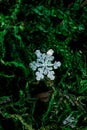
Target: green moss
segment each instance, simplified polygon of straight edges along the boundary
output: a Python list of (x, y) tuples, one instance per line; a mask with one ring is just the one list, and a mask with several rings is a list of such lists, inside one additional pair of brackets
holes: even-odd
[[(87, 73), (87, 57), (86, 59), (87, 52), (87, 17), (87, 8), (86, 1), (76, 0), (68, 0), (55, 1), (49, 0), (37, 1), (33, 0), (29, 1), (21, 0), (16, 1), (16, 0), (11, 1), (9, 0), (0, 0), (0, 129), (3, 130), (10, 129), (17, 130), (46, 130), (58, 130), (56, 129), (65, 130), (69, 130), (73, 129), (70, 125), (67, 126), (63, 124), (63, 120), (67, 118), (71, 113), (75, 120), (75, 125), (74, 129), (79, 130), (82, 129), (86, 130), (87, 116), (87, 104), (87, 86), (86, 88), (87, 82)], [(39, 49), (43, 52), (47, 52), (49, 49), (53, 49), (54, 51), (55, 60), (61, 61), (61, 67), (54, 72), (56, 77), (53, 82), (46, 79), (40, 82), (36, 81), (34, 72), (29, 68), (29, 64), (36, 59), (34, 51)], [(51, 91), (49, 95), (50, 97), (48, 102), (44, 102), (44, 100), (40, 98), (36, 98), (36, 94)]]

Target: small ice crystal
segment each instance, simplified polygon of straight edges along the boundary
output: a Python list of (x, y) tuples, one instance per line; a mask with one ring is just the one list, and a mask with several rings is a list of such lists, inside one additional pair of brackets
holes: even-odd
[(75, 118), (70, 114), (64, 121), (63, 119), (63, 124), (71, 127), (72, 128), (76, 127), (75, 126)]
[(56, 69), (61, 66), (61, 62), (60, 61), (56, 61), (53, 63), (52, 63), (54, 59), (53, 53), (55, 52), (51, 49), (46, 52), (48, 53), (41, 53), (40, 50), (36, 50), (35, 53), (37, 57), (37, 60), (32, 62), (32, 63), (29, 64), (29, 65), (32, 69), (32, 70), (36, 72), (35, 74), (36, 76), (36, 80), (39, 80), (44, 79), (45, 75), (46, 76), (51, 80), (54, 80), (55, 78), (55, 74), (53, 70), (54, 69)]

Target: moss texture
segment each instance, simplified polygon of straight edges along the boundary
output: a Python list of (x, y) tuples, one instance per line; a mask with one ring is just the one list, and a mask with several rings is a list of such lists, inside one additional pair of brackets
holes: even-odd
[[(65, 0), (44, 0), (40, 1), (34, 0), (0, 0), (0, 130), (47, 130), (72, 130), (70, 129), (79, 130), (87, 130), (87, 64), (87, 28), (87, 0), (81, 0)], [(48, 80), (50, 79), (45, 79), (39, 82), (36, 81), (34, 73), (29, 66), (29, 64), (36, 59), (34, 51), (39, 49), (43, 52), (47, 52), (49, 49), (53, 49), (54, 51), (55, 60), (61, 61), (61, 67), (54, 72), (56, 77), (54, 81)], [(74, 119), (74, 127), (68, 123), (63, 125), (63, 121), (71, 114)]]

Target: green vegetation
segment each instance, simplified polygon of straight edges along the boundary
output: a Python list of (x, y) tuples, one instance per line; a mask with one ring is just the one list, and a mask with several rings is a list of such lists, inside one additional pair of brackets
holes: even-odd
[[(87, 28), (87, 0), (44, 0), (40, 1), (36, 0), (0, 0), (0, 130), (62, 130), (87, 130), (87, 64)], [(54, 51), (55, 60), (61, 62), (61, 67), (55, 71), (55, 79), (56, 80), (52, 81), (46, 78), (41, 81), (36, 81), (35, 74), (29, 66), (30, 63), (36, 59), (35, 50), (41, 50), (41, 52), (46, 52), (50, 49), (53, 49)]]

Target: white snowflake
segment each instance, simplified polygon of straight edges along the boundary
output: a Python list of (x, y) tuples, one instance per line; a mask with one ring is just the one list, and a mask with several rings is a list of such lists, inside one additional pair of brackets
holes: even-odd
[(76, 124), (75, 118), (70, 114), (64, 121), (63, 119), (63, 124), (71, 127), (72, 128), (76, 127), (75, 126), (75, 122)]
[(43, 77), (47, 76), (49, 79), (54, 80), (55, 78), (55, 74), (53, 70), (54, 69), (56, 69), (61, 66), (61, 62), (60, 61), (56, 61), (53, 63), (52, 63), (54, 59), (53, 53), (55, 52), (51, 49), (46, 52), (48, 53), (41, 53), (40, 50), (36, 50), (35, 53), (37, 57), (37, 60), (32, 62), (32, 63), (29, 64), (29, 66), (33, 69), (31, 70), (35, 71), (36, 76), (36, 80), (40, 80), (45, 78)]

